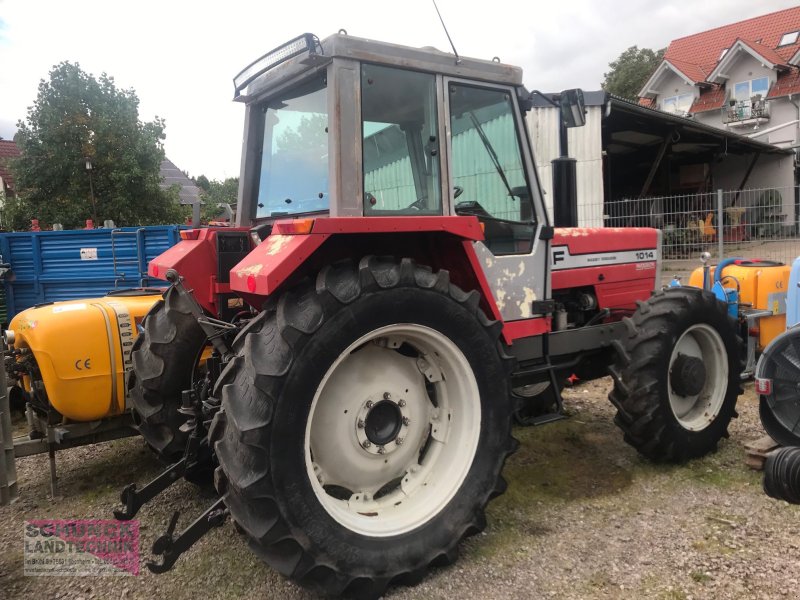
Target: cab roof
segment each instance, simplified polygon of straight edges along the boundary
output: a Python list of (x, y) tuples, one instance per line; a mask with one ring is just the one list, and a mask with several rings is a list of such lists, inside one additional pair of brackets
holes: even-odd
[[(249, 65), (235, 79), (236, 94), (234, 100), (248, 102), (263, 95), (273, 88), (295, 78), (301, 77), (307, 72), (324, 66), (334, 59), (346, 59), (398, 67), (462, 78), (516, 86), (522, 85), (522, 68), (495, 61), (456, 56), (431, 47), (417, 48), (351, 36), (343, 33), (338, 33), (327, 37), (321, 41), (313, 34), (304, 34), (271, 51)], [(258, 74), (249, 79), (245, 85), (236, 82), (250, 70)], [(285, 49), (293, 43), (293, 48), (301, 47), (303, 51), (293, 51), (287, 59)], [(277, 63), (270, 65), (271, 58), (276, 57)]]

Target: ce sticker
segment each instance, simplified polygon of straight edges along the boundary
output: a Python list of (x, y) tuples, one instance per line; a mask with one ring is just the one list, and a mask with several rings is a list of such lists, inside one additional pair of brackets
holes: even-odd
[(75, 361), (74, 366), (76, 370), (87, 370), (91, 369), (91, 363), (90, 365), (91, 357), (86, 359), (79, 359)]

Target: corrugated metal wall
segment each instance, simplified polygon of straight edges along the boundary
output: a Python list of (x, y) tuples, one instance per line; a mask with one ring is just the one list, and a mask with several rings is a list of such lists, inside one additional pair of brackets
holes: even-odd
[[(476, 197), (468, 200), (476, 200), (494, 216), (506, 218), (519, 218), (519, 203), (510, 199), (508, 191), (494, 168), (481, 139), (475, 129), (470, 129), (455, 136), (452, 141), (454, 157), (459, 159), (451, 166), (455, 174), (454, 185), (463, 187), (472, 193), (477, 192)], [(377, 201), (374, 208), (380, 210), (399, 210), (407, 207), (416, 200), (416, 195), (410, 161), (407, 157), (365, 174), (365, 190), (373, 194)], [(516, 141), (509, 133), (515, 133), (510, 114), (481, 123), (483, 130), (493, 147), (512, 187), (522, 185), (524, 181)], [(471, 173), (467, 176), (459, 177), (457, 173)]]
[[(602, 209), (604, 197), (602, 154), (602, 106), (588, 106), (585, 126), (568, 130), (569, 156), (576, 159), (578, 208), (579, 226), (603, 226)], [(545, 193), (545, 201), (549, 215), (552, 220), (552, 172), (551, 161), (559, 156), (559, 135), (558, 110), (554, 108), (534, 108), (527, 115), (527, 123), (531, 137), (536, 165)]]
[(4, 261), (10, 263), (14, 276), (12, 281), (5, 280), (6, 303), (9, 319), (22, 310), (40, 303), (102, 296), (112, 289), (130, 287), (165, 286), (167, 282), (146, 277), (148, 262), (178, 242), (180, 226), (153, 226), (136, 228), (1, 233), (0, 238), (0, 252)]
[[(571, 129), (568, 133), (569, 155), (576, 160), (579, 226), (603, 226), (602, 208), (604, 196), (601, 129), (602, 107), (590, 106), (587, 110), (587, 118), (585, 127)], [(536, 165), (545, 194), (547, 209), (552, 221), (552, 174), (551, 161), (559, 155), (558, 114), (556, 108), (535, 108), (527, 115), (527, 125), (530, 131)], [(365, 189), (374, 194), (377, 200), (376, 209), (395, 210), (405, 208), (417, 199), (409, 159), (405, 158), (365, 174)], [(470, 177), (456, 177), (454, 183), (470, 190), (480, 190), (478, 201), (494, 216), (519, 217), (513, 210), (518, 206), (508, 201), (508, 192), (495, 171), (491, 169)], [(508, 123), (509, 115), (482, 123), (483, 128), (494, 148), (512, 186), (521, 185), (522, 177), (517, 158), (515, 140), (508, 134), (514, 130)], [(476, 173), (479, 165), (484, 166), (490, 163), (485, 155), (486, 150), (475, 130), (471, 129), (453, 138), (453, 154), (460, 161), (452, 166), (454, 172)], [(464, 181), (476, 178), (480, 181)]]
[(377, 210), (398, 210), (406, 208), (417, 200), (410, 161), (407, 157), (369, 172), (365, 174), (365, 185), (364, 189), (375, 197), (376, 203), (373, 208)]
[[(493, 166), (487, 149), (475, 129), (469, 129), (453, 138), (453, 161), (454, 185), (463, 187), (473, 193), (477, 191), (476, 198), (461, 198), (465, 200), (477, 200), (492, 216), (515, 220), (520, 218), (520, 203), (509, 196), (509, 192)], [(519, 151), (511, 115), (504, 115), (481, 124), (487, 139), (489, 139), (511, 187), (524, 185), (524, 177), (521, 167)], [(466, 176), (459, 176), (459, 173), (470, 173)]]

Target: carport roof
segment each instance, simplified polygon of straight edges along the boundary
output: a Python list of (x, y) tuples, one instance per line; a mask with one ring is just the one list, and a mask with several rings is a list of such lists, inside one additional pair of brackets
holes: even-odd
[[(730, 154), (793, 154), (791, 149), (782, 148), (720, 128), (700, 123), (695, 120), (644, 106), (625, 99), (607, 94), (604, 124), (606, 146), (623, 146), (631, 151), (636, 150), (636, 146), (643, 147), (658, 144), (668, 133), (673, 136), (673, 151), (690, 154), (707, 152), (716, 150)], [(587, 98), (587, 105), (590, 98), (596, 102), (597, 98), (592, 95)]]
[[(732, 154), (751, 154), (755, 153), (778, 154), (792, 154), (792, 149), (782, 148), (720, 128), (701, 123), (693, 119), (651, 108), (600, 90), (584, 92), (585, 105), (602, 107), (605, 149), (614, 152), (607, 146), (617, 144), (619, 152), (634, 151), (659, 144), (668, 133), (673, 135), (672, 151), (689, 154), (716, 151)], [(533, 93), (531, 100), (535, 108), (553, 108), (550, 104)], [(552, 98), (555, 94), (547, 94)]]

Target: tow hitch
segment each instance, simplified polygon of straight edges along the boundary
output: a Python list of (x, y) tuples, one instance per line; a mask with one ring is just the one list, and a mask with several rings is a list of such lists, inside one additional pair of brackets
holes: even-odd
[(207, 439), (207, 434), (202, 415), (202, 404), (197, 398), (195, 390), (184, 390), (183, 395), (183, 400), (180, 412), (187, 414), (188, 418), (184, 427), (191, 428), (192, 432), (189, 436), (183, 457), (171, 465), (141, 489), (137, 489), (136, 483), (131, 483), (122, 490), (120, 498), (125, 507), (124, 509), (115, 509), (113, 513), (116, 519), (124, 521), (132, 519), (145, 504), (154, 498), (193, 469), (202, 469), (204, 463), (211, 459)]
[(163, 558), (161, 563), (149, 561), (145, 564), (152, 573), (161, 574), (171, 569), (180, 555), (186, 551), (205, 534), (213, 528), (221, 526), (225, 521), (229, 513), (222, 499), (218, 499), (202, 514), (176, 537), (173, 535), (176, 528), (180, 512), (176, 511), (171, 518), (167, 531), (154, 542), (152, 549), (153, 554)]

